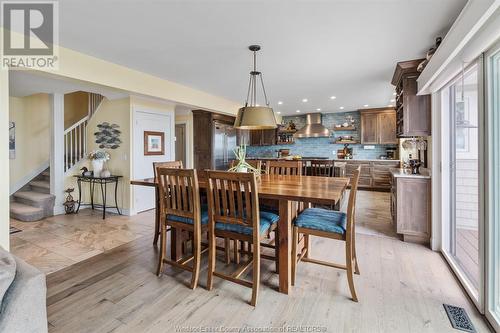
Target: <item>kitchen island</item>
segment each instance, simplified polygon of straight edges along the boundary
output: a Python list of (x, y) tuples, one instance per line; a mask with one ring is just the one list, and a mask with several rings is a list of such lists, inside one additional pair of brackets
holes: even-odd
[[(389, 191), (391, 188), (391, 174), (390, 169), (399, 168), (400, 164), (400, 160), (380, 159), (342, 159), (322, 157), (303, 157), (299, 160), (304, 162), (304, 171), (307, 175), (307, 169), (308, 161), (317, 160), (327, 160), (334, 161), (334, 175), (344, 175), (347, 177), (352, 177), (354, 171), (361, 165), (361, 171), (358, 188), (363, 189)], [(262, 157), (257, 157), (247, 157), (247, 159), (260, 160), (264, 163), (270, 160), (288, 160), (291, 158), (281, 157), (282, 158), (268, 156)]]

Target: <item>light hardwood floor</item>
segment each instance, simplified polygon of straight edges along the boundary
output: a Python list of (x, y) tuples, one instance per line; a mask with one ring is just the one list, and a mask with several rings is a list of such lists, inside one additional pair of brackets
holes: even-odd
[[(206, 255), (203, 256), (200, 286), (195, 291), (189, 290), (190, 273), (167, 267), (163, 276), (159, 279), (155, 274), (157, 251), (151, 244), (151, 235), (144, 236), (47, 276), (49, 332), (164, 332), (185, 331), (212, 328), (270, 327), (274, 329), (289, 326), (316, 326), (329, 332), (456, 332), (451, 326), (442, 305), (446, 303), (466, 308), (478, 332), (489, 332), (488, 327), (459, 285), (441, 255), (423, 246), (402, 242), (388, 230), (388, 193), (359, 192), (357, 244), (361, 275), (354, 277), (360, 303), (351, 302), (345, 272), (325, 267), (303, 263), (298, 266), (296, 285), (288, 296), (277, 292), (278, 279), (272, 262), (263, 260), (261, 290), (257, 307), (248, 306), (251, 290), (217, 278), (211, 292), (204, 289), (206, 282)], [(344, 251), (341, 243), (324, 239), (313, 238), (312, 252), (315, 257), (336, 261), (344, 261)], [(152, 215), (138, 215), (146, 219), (152, 219)], [(219, 260), (218, 267), (224, 268), (224, 264)]]
[[(247, 304), (251, 291), (235, 284), (217, 279), (212, 292), (205, 289), (206, 269), (201, 270), (200, 288), (193, 291), (188, 288), (191, 274), (168, 267), (161, 279), (154, 275), (157, 251), (152, 247), (150, 237), (143, 237), (48, 276), (48, 316), (51, 332), (171, 332), (180, 327), (281, 327), (285, 325), (315, 325), (326, 328), (330, 332), (453, 332), (441, 303), (446, 303), (465, 307), (479, 332), (487, 332), (488, 328), (459, 286), (440, 254), (419, 245), (404, 243), (395, 239), (359, 234), (357, 240), (361, 275), (354, 277), (360, 301), (354, 304), (350, 299), (345, 272), (325, 267), (304, 263), (299, 265), (296, 285), (289, 296), (276, 292), (278, 281), (272, 262), (263, 262), (261, 291), (258, 306), (254, 308)], [(312, 251), (315, 257), (333, 260), (344, 259), (341, 243), (314, 238)], [(206, 268), (206, 259), (201, 266)]]

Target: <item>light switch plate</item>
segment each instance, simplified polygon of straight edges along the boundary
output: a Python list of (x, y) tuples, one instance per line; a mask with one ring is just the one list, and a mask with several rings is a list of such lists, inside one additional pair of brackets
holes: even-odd
[(364, 148), (364, 150), (374, 150), (375, 148), (375, 146), (373, 145), (366, 145), (362, 148)]

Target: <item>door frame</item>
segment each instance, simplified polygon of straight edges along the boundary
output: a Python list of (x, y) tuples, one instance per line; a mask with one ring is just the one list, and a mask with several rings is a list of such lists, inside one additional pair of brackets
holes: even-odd
[[(442, 186), (441, 190), (442, 196), (442, 209), (441, 214), (442, 218), (441, 233), (441, 251), (444, 257), (468, 294), (480, 313), (484, 314), (485, 306), (485, 249), (485, 216), (484, 212), (486, 193), (484, 184), (485, 176), (485, 160), (486, 156), (485, 137), (486, 130), (484, 100), (484, 64), (483, 57), (482, 56), (469, 63), (465, 70), (466, 72), (476, 65), (478, 72), (478, 170), (479, 187), (478, 189), (479, 201), (478, 222), (479, 280), (479, 286), (477, 292), (469, 278), (463, 271), (453, 256), (448, 250), (452, 240), (450, 233), (451, 225), (454, 214), (452, 211), (454, 196), (452, 192), (453, 184), (451, 180), (453, 164), (452, 163), (453, 158), (452, 146), (453, 140), (452, 135), (452, 120), (449, 107), (450, 103), (447, 106), (443, 101), (443, 92), (460, 80), (462, 74), (460, 73), (454, 77), (440, 90), (441, 104), (441, 149), (442, 155), (441, 178)], [(452, 98), (449, 94), (447, 98)]]
[[(175, 157), (175, 142), (173, 139), (175, 136), (175, 113), (174, 111), (158, 109), (157, 108), (147, 107), (140, 105), (133, 105), (132, 107), (131, 124), (130, 129), (132, 140), (130, 147), (131, 154), (130, 159), (130, 173), (131, 179), (135, 179), (135, 158), (137, 153), (140, 153), (135, 151), (135, 144), (136, 140), (143, 140), (143, 135), (136, 135), (136, 124), (138, 116), (138, 113), (149, 114), (159, 116), (167, 116), (172, 119), (170, 127), (170, 131), (172, 135), (172, 140), (170, 140), (170, 150)], [(130, 192), (131, 204), (130, 215), (136, 215), (137, 211), (135, 205), (135, 186), (130, 185)], [(168, 137), (164, 137), (167, 144)]]
[[(490, 323), (496, 331), (500, 332), (500, 316), (490, 311), (494, 300), (489, 296), (500, 291), (495, 289), (500, 286), (495, 284), (495, 277), (493, 273), (495, 270), (495, 262), (498, 262), (499, 244), (495, 242), (497, 234), (500, 234), (500, 211), (495, 202), (500, 197), (500, 190), (491, 184), (496, 184), (500, 176), (500, 172), (495, 172), (495, 168), (498, 168), (500, 161), (500, 153), (495, 153), (500, 147), (500, 116), (495, 113), (495, 109), (492, 98), (493, 80), (491, 73), (491, 57), (500, 52), (500, 40), (485, 52), (484, 57), (484, 79), (485, 87), (484, 92), (486, 133), (485, 148), (487, 152), (485, 159), (485, 169), (488, 181), (484, 183), (486, 187), (485, 209), (486, 215), (485, 234), (488, 235), (485, 239), (485, 292), (484, 313)], [(500, 275), (496, 277), (500, 280)]]
[(175, 133), (175, 125), (185, 125), (185, 143), (186, 163), (185, 167), (188, 168), (192, 168), (193, 166), (193, 154), (192, 131), (192, 121), (184, 120), (175, 120), (174, 129), (174, 135)]

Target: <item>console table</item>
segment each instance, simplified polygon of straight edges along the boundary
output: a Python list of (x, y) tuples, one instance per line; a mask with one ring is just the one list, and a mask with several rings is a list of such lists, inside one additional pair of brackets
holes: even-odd
[[(78, 206), (76, 210), (77, 214), (81, 206), (85, 205), (90, 206), (94, 209), (95, 207), (103, 209), (103, 219), (105, 219), (106, 213), (106, 208), (115, 208), (120, 216), (121, 212), (118, 206), (117, 202), (117, 198), (118, 180), (123, 176), (112, 175), (108, 177), (96, 177), (92, 176), (74, 175), (77, 179), (79, 197), (78, 198)], [(89, 183), (90, 189), (90, 203), (88, 204), (82, 203), (81, 186), (82, 183)], [(115, 206), (111, 207), (106, 206), (107, 198), (107, 184), (114, 184), (114, 196)], [(103, 201), (102, 204), (94, 204), (94, 190), (96, 184), (100, 186)]]

